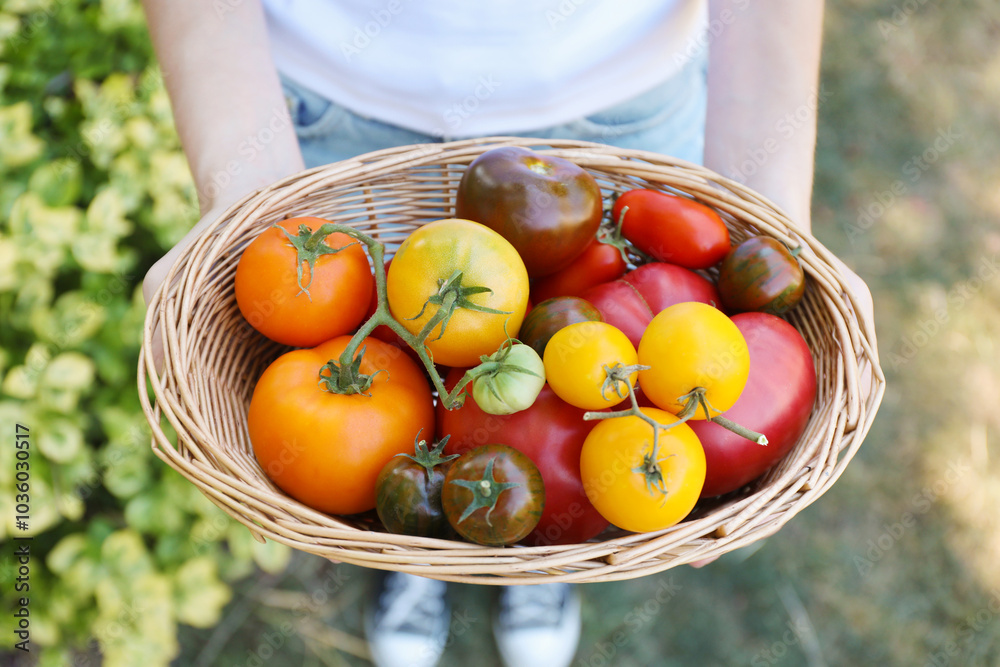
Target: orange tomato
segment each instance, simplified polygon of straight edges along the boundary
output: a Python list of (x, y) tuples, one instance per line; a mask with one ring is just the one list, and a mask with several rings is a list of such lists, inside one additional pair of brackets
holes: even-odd
[(380, 470), (395, 454), (411, 452), (417, 432), (433, 433), (435, 424), (432, 394), (422, 369), (399, 348), (370, 337), (363, 342), (364, 353), (360, 367), (361, 374), (376, 376), (366, 393), (345, 395), (328, 392), (319, 385), (320, 370), (329, 360), (339, 358), (351, 338), (343, 335), (311, 349), (295, 350), (278, 357), (265, 371), (257, 383), (249, 406), (248, 429), (253, 451), (263, 471), (282, 490), (309, 507), (332, 514), (353, 514), (375, 508), (375, 483)]
[[(628, 389), (622, 381), (616, 387), (609, 382), (605, 369), (615, 365), (632, 366), (637, 363), (637, 353), (627, 336), (611, 324), (597, 321), (585, 321), (571, 324), (557, 331), (549, 340), (545, 348), (543, 358), (546, 379), (553, 390), (561, 399), (576, 407), (589, 410), (598, 410), (615, 406), (628, 396)], [(635, 386), (637, 372), (629, 374), (629, 381)]]
[(262, 334), (277, 342), (298, 347), (311, 347), (355, 329), (365, 318), (374, 288), (374, 280), (363, 246), (347, 235), (340, 233), (329, 234), (322, 242), (339, 251), (319, 256), (312, 267), (306, 262), (301, 263), (301, 288), (298, 276), (297, 252), (283, 229), (293, 236), (297, 235), (301, 224), (314, 232), (329, 221), (313, 217), (287, 219), (261, 233), (245, 250), (238, 264), (235, 279), (235, 293), (238, 306), (245, 319)]

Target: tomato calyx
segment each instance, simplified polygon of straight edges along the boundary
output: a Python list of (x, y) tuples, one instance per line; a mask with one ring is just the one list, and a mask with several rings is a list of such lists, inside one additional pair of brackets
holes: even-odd
[[(641, 370), (649, 370), (648, 366), (638, 364), (632, 365), (624, 365), (620, 363), (616, 363), (612, 366), (603, 366), (606, 376), (601, 388), (601, 395), (607, 401), (612, 401), (608, 397), (608, 391), (613, 390), (619, 401), (626, 400), (632, 393), (632, 388), (630, 380), (631, 376)], [(625, 394), (622, 391), (622, 385), (626, 388)]]
[(370, 375), (361, 373), (360, 366), (366, 347), (362, 348), (350, 363), (344, 363), (343, 358), (339, 360), (330, 359), (319, 371), (319, 385), (324, 391), (344, 395), (357, 394), (370, 397), (369, 389), (378, 373), (389, 372), (381, 369)]
[(466, 507), (458, 520), (459, 524), (479, 509), (486, 508), (485, 520), (487, 525), (491, 525), (490, 516), (497, 503), (499, 498), (503, 491), (521, 486), (521, 484), (512, 482), (500, 482), (495, 479), (493, 471), (495, 458), (491, 458), (486, 464), (482, 478), (475, 480), (451, 480), (451, 483), (468, 489), (472, 494), (473, 498)]
[(766, 446), (768, 441), (765, 435), (754, 431), (728, 419), (716, 410), (707, 399), (704, 387), (697, 387), (690, 392), (678, 398), (678, 402), (684, 406), (677, 415), (680, 423), (686, 422), (696, 414), (699, 408), (703, 410), (706, 418), (741, 436), (754, 442), (759, 445)]
[[(306, 224), (300, 224), (296, 235), (292, 234), (277, 224), (273, 225), (287, 237), (291, 245), (296, 251), (296, 264), (297, 280), (300, 292), (305, 294), (311, 300), (309, 289), (312, 283), (316, 261), (324, 255), (335, 254), (347, 247), (355, 244), (349, 244), (340, 248), (333, 248), (325, 243), (327, 237), (341, 228), (333, 223), (324, 223), (314, 233)], [(307, 285), (302, 285), (303, 275), (303, 262), (309, 265), (309, 281)]]
[(490, 288), (483, 286), (462, 286), (463, 275), (461, 271), (456, 271), (447, 279), (440, 279), (438, 293), (429, 297), (417, 315), (407, 319), (414, 320), (422, 317), (428, 305), (436, 305), (440, 308), (426, 324), (418, 335), (421, 340), (425, 340), (440, 322), (441, 329), (437, 337), (439, 339), (443, 336), (448, 322), (456, 309), (461, 308), (488, 314), (510, 314), (510, 312), (491, 308), (474, 303), (468, 297), (477, 294), (494, 292)]
[(544, 365), (542, 359), (534, 349), (509, 337), (494, 354), (482, 356), (480, 365), (470, 369), (460, 383), (463, 387), (471, 380), (473, 387), (473, 397), (480, 409), (489, 414), (500, 415), (512, 414), (531, 407), (545, 383)]
[(433, 446), (429, 448), (426, 440), (420, 439), (420, 432), (415, 436), (414, 454), (402, 453), (395, 455), (405, 457), (424, 468), (429, 479), (435, 467), (458, 458), (458, 454), (444, 455), (444, 449), (451, 435), (446, 435), (440, 440), (435, 442)]

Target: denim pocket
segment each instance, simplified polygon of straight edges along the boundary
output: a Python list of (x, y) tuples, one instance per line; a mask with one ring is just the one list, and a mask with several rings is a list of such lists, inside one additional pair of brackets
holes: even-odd
[(325, 135), (343, 124), (347, 111), (318, 94), (291, 81), (286, 78), (282, 77), (282, 86), (292, 121), (297, 134), (301, 138), (311, 138)]

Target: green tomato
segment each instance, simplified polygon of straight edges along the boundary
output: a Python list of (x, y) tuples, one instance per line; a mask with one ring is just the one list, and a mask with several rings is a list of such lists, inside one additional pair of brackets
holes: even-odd
[(498, 415), (512, 414), (530, 407), (538, 396), (545, 383), (544, 363), (536, 351), (528, 345), (508, 341), (503, 344), (499, 350), (469, 372), (473, 377), (472, 396), (481, 410), (489, 414)]

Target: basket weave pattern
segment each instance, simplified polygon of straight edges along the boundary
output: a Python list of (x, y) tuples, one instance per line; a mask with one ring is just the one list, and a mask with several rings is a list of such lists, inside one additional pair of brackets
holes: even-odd
[[(872, 331), (856, 315), (854, 299), (830, 253), (812, 237), (799, 231), (774, 205), (747, 188), (703, 168), (655, 154), (571, 141), (492, 138), (385, 150), (295, 174), (241, 200), (185, 249), (149, 305), (138, 372), (139, 394), (152, 431), (154, 452), (261, 540), (273, 539), (301, 550), (343, 562), (467, 583), (520, 584), (554, 581), (606, 581), (633, 578), (724, 553), (771, 535), (828, 489), (844, 471), (868, 431), (885, 389)], [(288, 349), (264, 338), (249, 326), (237, 308), (232, 281), (242, 250), (265, 228), (289, 216), (312, 215), (355, 227), (387, 245), (387, 257), (416, 226), (454, 214), (454, 194), (465, 167), (482, 152), (498, 145), (526, 146), (571, 160), (593, 173), (605, 194), (648, 186), (691, 196), (717, 209), (728, 224), (734, 244), (751, 235), (767, 235), (803, 248), (799, 257), (810, 281), (804, 300), (787, 318), (805, 337), (816, 362), (819, 394), (806, 431), (783, 462), (740, 494), (698, 509), (686, 521), (666, 530), (640, 534), (612, 531), (586, 544), (493, 548), (460, 542), (387, 534), (376, 522), (323, 515), (288, 497), (270, 482), (254, 458), (246, 429), (247, 410), (256, 380), (275, 358)], [(164, 368), (157, 370), (151, 349), (154, 335), (163, 342)], [(167, 421), (177, 435), (168, 437)]]

